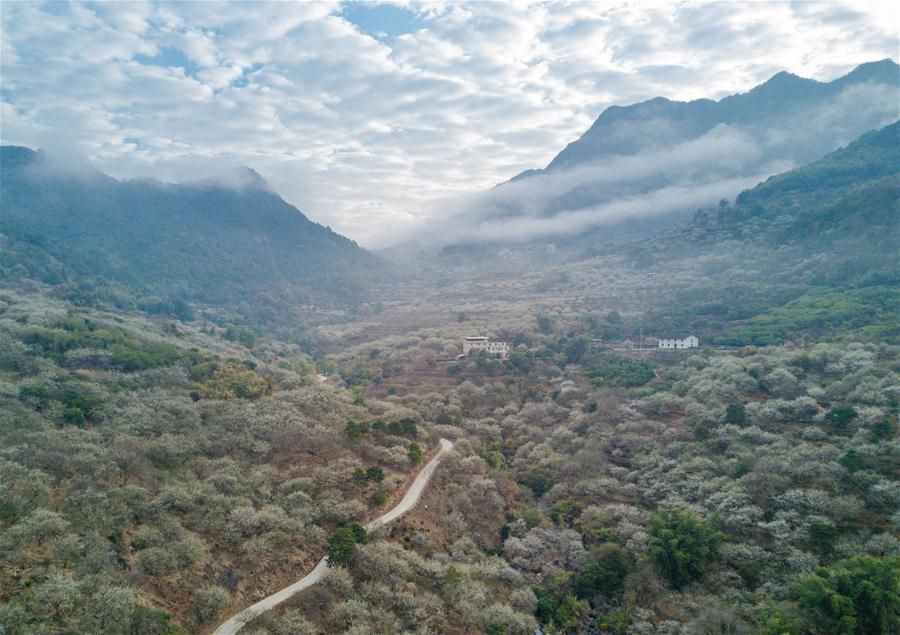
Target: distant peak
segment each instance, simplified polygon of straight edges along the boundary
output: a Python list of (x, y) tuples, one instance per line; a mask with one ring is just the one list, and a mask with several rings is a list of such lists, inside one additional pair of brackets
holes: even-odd
[(35, 162), (40, 158), (40, 153), (24, 146), (0, 145), (0, 165), (4, 169), (9, 169), (22, 168)]
[(900, 78), (900, 66), (890, 58), (886, 58), (881, 60), (860, 64), (852, 71), (839, 80), (857, 82), (874, 80), (886, 82), (897, 82)]
[(269, 186), (266, 180), (257, 171), (250, 167), (241, 165), (235, 171), (239, 180), (243, 181), (246, 187), (255, 187), (265, 189), (269, 189)]

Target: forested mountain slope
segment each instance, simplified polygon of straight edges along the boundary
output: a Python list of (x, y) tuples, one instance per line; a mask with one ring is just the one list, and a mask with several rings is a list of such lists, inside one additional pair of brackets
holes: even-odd
[(536, 254), (548, 245), (563, 254), (607, 252), (608, 245), (665, 233), (690, 219), (694, 210), (733, 196), (772, 175), (815, 161), (872, 129), (883, 127), (898, 118), (897, 96), (900, 92), (900, 69), (891, 59), (861, 65), (850, 73), (827, 84), (782, 72), (746, 93), (729, 96), (717, 101), (702, 99), (683, 103), (660, 97), (636, 105), (608, 107), (582, 137), (567, 146), (545, 169), (528, 171), (461, 204), (455, 216), (443, 222), (440, 232), (431, 232), (450, 245), (488, 245), (487, 250), (499, 251), (496, 245), (519, 245), (520, 252)]
[(100, 173), (75, 173), (54, 167), (42, 154), (22, 147), (2, 147), (2, 202), (3, 274), (7, 277), (27, 276), (54, 285), (66, 285), (87, 301), (97, 297), (121, 304), (170, 305), (177, 300), (213, 305), (256, 318), (282, 318), (298, 305), (350, 306), (363, 300), (367, 283), (386, 274), (384, 263), (349, 240), (313, 222), (273, 192), (255, 172), (247, 169), (237, 185), (207, 182), (174, 185), (151, 180), (118, 181)]
[(659, 329), (690, 329), (728, 344), (772, 344), (795, 338), (850, 337), (858, 340), (897, 341), (896, 315), (900, 309), (898, 250), (900, 243), (900, 199), (898, 185), (900, 165), (900, 124), (895, 123), (867, 134), (845, 147), (809, 165), (773, 177), (738, 196), (733, 204), (724, 201), (717, 207), (699, 211), (685, 228), (657, 236), (627, 248), (624, 252), (640, 267), (661, 276), (677, 263), (704, 262), (705, 280), (677, 293), (654, 309), (650, 323)]

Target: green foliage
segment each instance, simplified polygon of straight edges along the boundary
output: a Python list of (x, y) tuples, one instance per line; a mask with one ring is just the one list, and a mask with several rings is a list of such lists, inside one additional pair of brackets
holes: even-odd
[(373, 430), (386, 434), (410, 438), (415, 438), (418, 434), (417, 425), (415, 420), (410, 418), (406, 418), (399, 420), (387, 421), (376, 421), (372, 426)]
[(708, 564), (715, 558), (717, 546), (724, 537), (713, 524), (703, 520), (690, 511), (675, 509), (657, 512), (652, 518), (650, 534), (647, 541), (648, 556), (660, 569), (675, 588), (680, 588), (691, 582), (700, 578), (705, 572)]
[(839, 529), (832, 524), (828, 523), (815, 522), (810, 524), (807, 530), (810, 548), (815, 553), (823, 557), (827, 558), (831, 556), (834, 550), (834, 544), (840, 534)]
[(372, 494), (371, 499), (372, 504), (378, 507), (383, 505), (387, 502), (388, 496), (386, 492), (382, 489), (378, 489)]
[(408, 449), (408, 456), (410, 461), (413, 465), (417, 465), (421, 462), (422, 458), (422, 452), (421, 448), (419, 444), (415, 442), (411, 442)]
[(858, 413), (854, 408), (845, 406), (838, 406), (828, 411), (825, 416), (825, 422), (831, 429), (837, 432), (842, 432), (846, 431), (850, 424), (858, 417)]
[(571, 583), (570, 576), (562, 574), (553, 577), (542, 587), (533, 589), (537, 600), (535, 615), (540, 622), (562, 632), (568, 632), (577, 629), (582, 620), (588, 615), (589, 609), (588, 603), (577, 598), (571, 591)]
[(846, 468), (851, 473), (858, 471), (864, 467), (864, 462), (862, 454), (854, 448), (848, 448), (839, 460), (840, 464)]
[(557, 320), (551, 316), (542, 314), (537, 316), (536, 321), (538, 330), (542, 333), (549, 334), (555, 331), (557, 327)]
[(633, 387), (642, 386), (655, 378), (653, 366), (644, 360), (634, 360), (628, 357), (610, 354), (599, 356), (593, 366), (586, 372), (596, 386), (612, 386)]
[(501, 442), (492, 442), (480, 446), (477, 451), (478, 455), (487, 462), (490, 467), (494, 469), (506, 469), (507, 467)]
[(565, 358), (567, 364), (574, 364), (579, 363), (590, 348), (590, 342), (589, 338), (582, 336), (571, 338), (566, 342), (564, 350)]
[(890, 287), (874, 286), (860, 289), (814, 289), (791, 301), (757, 314), (744, 324), (730, 329), (722, 336), (716, 339), (718, 343), (741, 346), (746, 344), (771, 345), (801, 337), (822, 338), (831, 334), (852, 333), (855, 339), (881, 340), (894, 342), (899, 341), (900, 331), (894, 318), (900, 311), (900, 290)]
[(540, 498), (553, 486), (553, 483), (546, 474), (539, 472), (529, 472), (518, 476), (518, 482), (527, 487), (534, 493), (535, 497)]
[(354, 539), (357, 544), (364, 544), (367, 540), (367, 530), (360, 523), (356, 522), (352, 522), (345, 526), (353, 533)]
[(345, 427), (345, 431), (348, 437), (352, 439), (360, 438), (369, 432), (370, 426), (368, 422), (362, 421), (348, 421)]
[(837, 563), (829, 569), (821, 568), (792, 588), (809, 632), (824, 635), (877, 635), (900, 632), (900, 556), (879, 560), (870, 556), (856, 556)]
[(90, 348), (107, 350), (112, 353), (111, 364), (115, 367), (127, 372), (143, 370), (168, 365), (185, 358), (196, 361), (197, 355), (163, 343), (144, 342), (130, 335), (120, 327), (101, 327), (90, 321), (82, 318), (73, 317), (60, 320), (51, 328), (37, 328), (28, 332), (24, 341), (38, 346), (43, 350), (61, 361), (65, 352), (80, 348)]
[(780, 606), (770, 606), (759, 610), (756, 621), (755, 635), (804, 635), (808, 632), (801, 616), (794, 609)]
[(196, 366), (192, 371), (191, 376), (196, 380), (203, 379), (194, 385), (193, 392), (196, 398), (211, 399), (256, 399), (272, 393), (275, 387), (274, 379), (268, 375), (261, 374), (251, 369), (245, 364), (233, 362), (209, 362)]
[(326, 562), (329, 567), (342, 566), (350, 562), (356, 551), (357, 540), (354, 531), (349, 527), (344, 526), (337, 529), (333, 532), (328, 541), (328, 545), (326, 557)]
[(554, 504), (548, 512), (548, 517), (556, 524), (571, 527), (575, 525), (579, 516), (581, 515), (583, 508), (582, 504), (575, 500), (571, 499), (565, 499)]
[(745, 406), (742, 404), (729, 404), (726, 409), (725, 423), (733, 425), (743, 425), (746, 419), (746, 415)]
[(366, 470), (366, 476), (367, 480), (379, 483), (383, 481), (385, 477), (384, 471), (381, 467), (376, 465), (371, 465)]
[(229, 602), (230, 596), (227, 590), (217, 585), (212, 585), (207, 587), (201, 588), (195, 591), (193, 597), (193, 608), (195, 617), (198, 624), (202, 624), (207, 622), (213, 618), (219, 610)]
[(582, 566), (574, 577), (572, 584), (573, 589), (578, 598), (590, 600), (600, 595), (608, 601), (620, 595), (623, 591), (625, 578), (631, 570), (631, 562), (626, 552), (615, 543), (603, 543), (592, 548), (590, 557)]

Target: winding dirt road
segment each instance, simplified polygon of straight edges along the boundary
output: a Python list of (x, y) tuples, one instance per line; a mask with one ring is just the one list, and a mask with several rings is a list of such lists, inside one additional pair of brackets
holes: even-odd
[[(324, 556), (311, 572), (296, 582), (265, 598), (245, 609), (224, 622), (214, 631), (212, 635), (234, 635), (247, 623), (301, 591), (319, 582), (328, 570)], [(412, 483), (403, 498), (395, 507), (366, 525), (366, 530), (372, 530), (393, 521), (414, 507), (440, 462), (454, 445), (448, 439), (440, 439), (440, 450), (422, 469)]]

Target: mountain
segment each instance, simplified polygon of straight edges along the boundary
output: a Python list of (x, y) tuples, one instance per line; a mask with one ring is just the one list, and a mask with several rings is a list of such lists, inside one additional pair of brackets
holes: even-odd
[(32, 278), (70, 290), (84, 301), (99, 299), (150, 306), (189, 302), (222, 308), (249, 317), (285, 316), (301, 305), (344, 308), (365, 301), (367, 285), (388, 274), (386, 264), (351, 241), (312, 221), (273, 192), (259, 174), (247, 169), (225, 182), (208, 181), (185, 184), (168, 184), (146, 178), (120, 181), (99, 172), (58, 167), (42, 153), (21, 147), (6, 146), (0, 149), (2, 176), (0, 227), (3, 243), (2, 272), (7, 279)]
[[(606, 109), (579, 139), (569, 144), (542, 170), (530, 171), (529, 176), (556, 171), (614, 156), (634, 155), (649, 149), (674, 145), (699, 137), (720, 125), (735, 126), (753, 131), (760, 135), (773, 128), (783, 129), (790, 125), (810, 126), (800, 121), (801, 114), (815, 113), (812, 117), (841, 119), (845, 127), (838, 132), (846, 137), (845, 142), (878, 125), (884, 115), (886, 103), (869, 104), (869, 111), (855, 103), (864, 116), (857, 118), (848, 117), (849, 113), (824, 113), (827, 106), (841, 106), (838, 102), (848, 89), (875, 86), (897, 89), (900, 85), (900, 67), (890, 59), (860, 65), (843, 77), (824, 83), (785, 72), (779, 72), (767, 81), (747, 92), (726, 97), (718, 101), (700, 99), (688, 102), (679, 102), (660, 97), (626, 107), (612, 106)], [(833, 149), (833, 134), (823, 138), (805, 138), (803, 145), (791, 149), (792, 158), (798, 163), (806, 163)], [(896, 101), (888, 114), (896, 115)]]
[(468, 201), (460, 212), (430, 234), (445, 237), (445, 244), (518, 243), (533, 252), (551, 242), (572, 252), (594, 252), (604, 243), (634, 240), (669, 230), (689, 220), (695, 210), (731, 197), (772, 175), (814, 161), (865, 133), (897, 120), (900, 95), (900, 67), (890, 59), (861, 65), (847, 75), (830, 82), (820, 82), (783, 72), (749, 91), (715, 101), (706, 98), (684, 103), (660, 97), (628, 106), (610, 106), (579, 139), (567, 145), (544, 169), (530, 170)]

